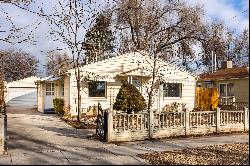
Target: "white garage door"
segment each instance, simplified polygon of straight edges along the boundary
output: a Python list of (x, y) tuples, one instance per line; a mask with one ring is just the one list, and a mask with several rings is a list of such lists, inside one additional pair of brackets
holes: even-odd
[(37, 97), (37, 92), (36, 88), (30, 87), (9, 87), (8, 90), (7, 95), (7, 99), (8, 103), (19, 102), (17, 103), (28, 105), (36, 105)]

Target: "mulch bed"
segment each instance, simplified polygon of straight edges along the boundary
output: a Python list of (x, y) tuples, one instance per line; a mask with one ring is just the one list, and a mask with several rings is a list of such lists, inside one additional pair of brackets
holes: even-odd
[[(72, 120), (68, 118), (64, 117), (60, 117), (60, 119), (64, 121), (68, 124), (77, 129), (96, 129), (96, 124), (89, 124), (85, 122), (78, 122), (78, 121), (74, 119)], [(84, 117), (87, 118), (92, 118), (92, 116), (88, 117)]]
[(96, 129), (96, 125), (89, 124), (85, 124), (82, 122), (72, 121), (67, 122), (68, 124), (77, 129)]
[(249, 143), (236, 143), (234, 144), (230, 144), (210, 146), (205, 147), (193, 148), (189, 148), (181, 150), (170, 151), (141, 154), (137, 155), (141, 158), (144, 159), (150, 163), (150, 164), (159, 165), (249, 165)]

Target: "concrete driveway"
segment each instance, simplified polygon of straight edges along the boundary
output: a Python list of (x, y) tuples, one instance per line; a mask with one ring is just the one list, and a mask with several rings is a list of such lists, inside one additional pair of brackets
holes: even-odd
[[(23, 97), (12, 100), (7, 108), (8, 124), (8, 134), (9, 138), (7, 143), (8, 151), (8, 155), (0, 156), (0, 164), (72, 164), (138, 164), (145, 164), (139, 160), (141, 159), (128, 155), (115, 155), (106, 148), (115, 146), (111, 144), (106, 144), (96, 140), (91, 140), (86, 137), (94, 134), (96, 130), (80, 129), (75, 129), (59, 119), (55, 114), (43, 114), (36, 111), (33, 101), (29, 102), (28, 98)], [(23, 99), (25, 105), (21, 103)]]
[(171, 139), (147, 141), (142, 141), (122, 143), (118, 145), (103, 143), (97, 140), (92, 139), (88, 139), (88, 136), (94, 134), (96, 130), (79, 129), (75, 129), (63, 122), (54, 114), (42, 114), (36, 111), (33, 104), (26, 101), (25, 105), (19, 103), (26, 98), (21, 99), (17, 99), (18, 102), (12, 101), (7, 108), (8, 122), (8, 134), (9, 138), (7, 143), (8, 149), (8, 154), (4, 155), (0, 155), (0, 164), (35, 164), (68, 164), (72, 165), (85, 164), (99, 165), (112, 164), (118, 164), (122, 165), (129, 164), (133, 164), (137, 165), (144, 164), (148, 164), (143, 160), (135, 156), (135, 155), (149, 152), (182, 149), (188, 147), (206, 146), (208, 145), (241, 142), (249, 142), (248, 134), (225, 136), (219, 136), (182, 139)]

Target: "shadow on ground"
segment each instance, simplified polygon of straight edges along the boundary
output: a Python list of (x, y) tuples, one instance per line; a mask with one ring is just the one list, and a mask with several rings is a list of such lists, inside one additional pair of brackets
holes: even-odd
[[(9, 131), (9, 139), (10, 139), (7, 144), (8, 148), (8, 149), (12, 154), (12, 160), (13, 164), (20, 164), (19, 160), (26, 161), (26, 159), (30, 161), (28, 162), (31, 162), (26, 164), (53, 163), (57, 163), (64, 159), (68, 164), (71, 163), (83, 161), (82, 162), (81, 164), (84, 164), (84, 161), (90, 164), (94, 164), (97, 162), (92, 159), (96, 159), (99, 160), (98, 157), (108, 156), (112, 155), (108, 150), (102, 149), (101, 151), (100, 147), (87, 147), (85, 148), (61, 147), (56, 144), (57, 143), (49, 142), (32, 138), (24, 134), (19, 133), (11, 131)], [(14, 154), (15, 153), (20, 153), (20, 158), (13, 158)], [(104, 160), (103, 161), (99, 161), (103, 164), (112, 164), (108, 161)], [(67, 156), (64, 155), (67, 154)]]

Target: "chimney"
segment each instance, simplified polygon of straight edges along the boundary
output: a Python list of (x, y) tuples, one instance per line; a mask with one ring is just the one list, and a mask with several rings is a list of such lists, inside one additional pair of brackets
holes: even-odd
[(233, 67), (232, 62), (233, 61), (222, 61), (221, 64), (221, 69), (233, 68), (231, 67)]

